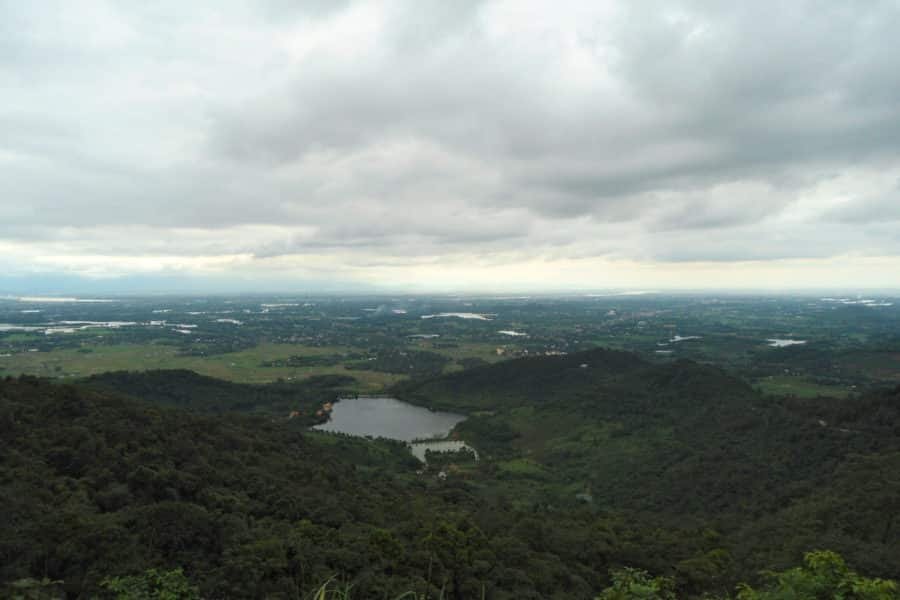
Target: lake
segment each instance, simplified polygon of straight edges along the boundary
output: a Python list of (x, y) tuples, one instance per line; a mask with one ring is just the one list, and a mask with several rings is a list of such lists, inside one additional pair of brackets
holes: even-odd
[(342, 399), (334, 403), (329, 422), (313, 427), (318, 430), (361, 436), (383, 437), (408, 442), (419, 440), (446, 437), (455, 425), (464, 420), (465, 416), (453, 413), (432, 411), (388, 397), (361, 396), (359, 397)]

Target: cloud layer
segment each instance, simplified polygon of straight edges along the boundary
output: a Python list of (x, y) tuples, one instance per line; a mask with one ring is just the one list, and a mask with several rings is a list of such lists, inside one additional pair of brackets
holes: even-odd
[(670, 285), (661, 272), (682, 272), (680, 287), (716, 287), (723, 271), (740, 264), (753, 286), (764, 287), (787, 268), (797, 285), (827, 285), (828, 264), (875, 264), (866, 285), (900, 286), (900, 60), (895, 53), (900, 7), (895, 1), (867, 3), (563, 2), (308, 2), (124, 3), (99, 1), (27, 3), (0, 0), (0, 249), (5, 270), (20, 273), (56, 271), (98, 277), (168, 272), (253, 278), (286, 275), (398, 285), (426, 281), (440, 287), (475, 285), (592, 286), (641, 284), (634, 271), (646, 273), (646, 286)]

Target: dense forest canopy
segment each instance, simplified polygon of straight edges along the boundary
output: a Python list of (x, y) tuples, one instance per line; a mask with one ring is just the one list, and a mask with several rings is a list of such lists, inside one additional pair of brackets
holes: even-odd
[(481, 460), (440, 461), (446, 479), (419, 465), (402, 443), (309, 432), (307, 419), (288, 417), (339, 397), (347, 381), (337, 378), (257, 386), (230, 384), (184, 371), (115, 373), (63, 385), (31, 377), (7, 378), (0, 383), (0, 493), (6, 516), (0, 523), (0, 581), (47, 580), (72, 595), (112, 594), (108, 581), (127, 582), (152, 568), (167, 574), (178, 568), (203, 597), (302, 597), (330, 580), (351, 583), (355, 597), (384, 597), (409, 592), (454, 598), (586, 598), (633, 583), (623, 573), (645, 572), (678, 597), (734, 594), (740, 581), (765, 589), (764, 569), (791, 570), (808, 551), (825, 548), (838, 552), (864, 577), (900, 578), (900, 478), (900, 388), (843, 399), (806, 400), (763, 395), (719, 369), (687, 361), (655, 364), (625, 352), (598, 349), (574, 354), (514, 360), (401, 384), (393, 390), (406, 401), (469, 414), (456, 433), (480, 451)]

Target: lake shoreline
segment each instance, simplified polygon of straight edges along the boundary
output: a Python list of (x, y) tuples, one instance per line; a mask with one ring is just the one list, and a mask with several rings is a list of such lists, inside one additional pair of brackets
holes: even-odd
[(461, 440), (454, 440), (449, 437), (454, 428), (466, 419), (465, 415), (443, 411), (437, 411), (403, 401), (389, 395), (359, 395), (337, 399), (330, 407), (329, 420), (310, 428), (315, 431), (345, 434), (359, 437), (382, 438), (405, 442), (414, 456), (424, 463), (427, 451), (452, 452), (468, 450), (474, 453), (477, 461), (478, 454), (476, 450)]

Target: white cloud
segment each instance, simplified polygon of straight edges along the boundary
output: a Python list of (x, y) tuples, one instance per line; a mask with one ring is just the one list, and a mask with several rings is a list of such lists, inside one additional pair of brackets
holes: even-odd
[(891, 257), (900, 256), (900, 239), (885, 222), (896, 221), (900, 175), (900, 63), (892, 49), (900, 12), (896, 3), (750, 4), (583, 2), (369, 2), (323, 3), (246, 2), (124, 4), (97, 0), (74, 5), (0, 2), (0, 240), (5, 268), (18, 273), (57, 271), (91, 277), (116, 277), (150, 273), (215, 274), (245, 279), (298, 274), (321, 281), (407, 282), (410, 286), (571, 286), (584, 282), (659, 287), (719, 287), (740, 272), (739, 285), (774, 286), (783, 272), (799, 286), (832, 272), (835, 284), (855, 284), (852, 263), (884, 286), (900, 285)]

